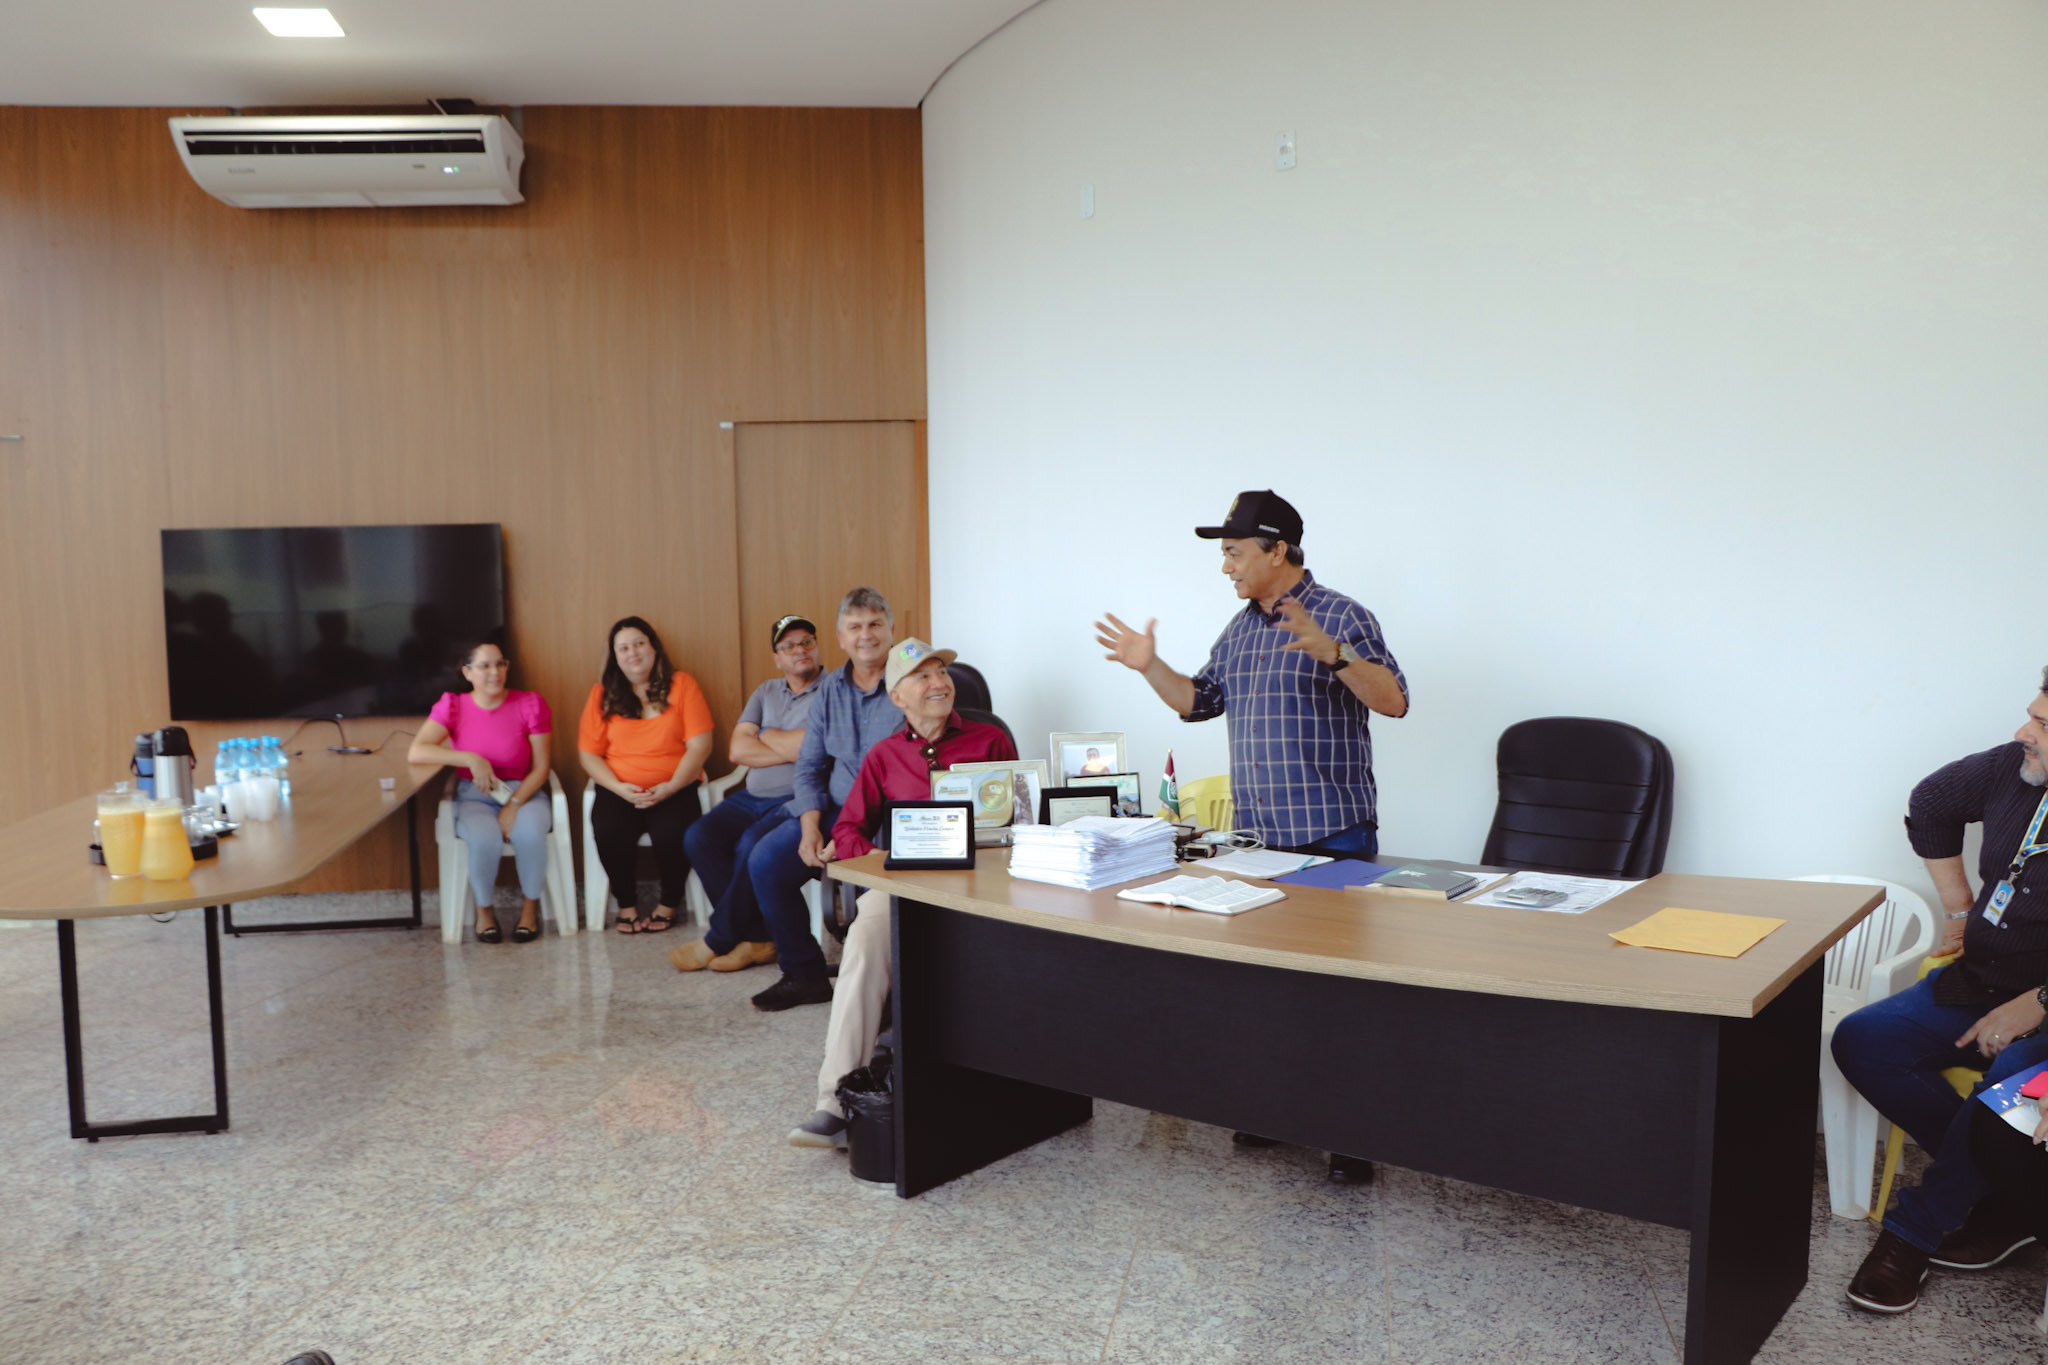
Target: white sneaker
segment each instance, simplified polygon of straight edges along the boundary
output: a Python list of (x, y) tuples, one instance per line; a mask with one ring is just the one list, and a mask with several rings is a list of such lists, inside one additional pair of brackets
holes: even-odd
[(803, 1123), (791, 1130), (787, 1140), (791, 1146), (816, 1148), (843, 1148), (846, 1144), (846, 1119), (820, 1108)]

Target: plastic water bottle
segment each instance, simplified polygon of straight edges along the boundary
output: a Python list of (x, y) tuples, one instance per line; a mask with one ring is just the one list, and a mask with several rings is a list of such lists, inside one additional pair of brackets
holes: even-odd
[(238, 757), (235, 739), (224, 739), (217, 746), (214, 767), (214, 785), (222, 788), (236, 780)]
[(281, 742), (277, 736), (264, 736), (262, 742), (262, 764), (278, 779), (281, 798), (289, 799), (291, 792), (288, 769), (290, 760), (288, 753), (283, 750)]
[(259, 746), (251, 741), (248, 750), (248, 764), (243, 770), (240, 784), (245, 790), (245, 807), (249, 818), (259, 822), (271, 820), (277, 813), (279, 802), (279, 783), (276, 771), (269, 762), (274, 751), (268, 746)]

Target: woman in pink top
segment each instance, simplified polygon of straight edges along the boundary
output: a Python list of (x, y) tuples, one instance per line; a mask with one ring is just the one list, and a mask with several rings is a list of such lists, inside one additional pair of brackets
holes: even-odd
[[(550, 706), (538, 693), (507, 688), (509, 662), (497, 644), (486, 642), (473, 646), (461, 671), (472, 687), (467, 693), (443, 693), (409, 748), (410, 763), (454, 766), (466, 772), (456, 789), (455, 825), (468, 850), (469, 872), (477, 908), (476, 935), (481, 943), (502, 941), (493, 906), (496, 877), (506, 839), (512, 843), (524, 904), (512, 940), (521, 944), (540, 936), (539, 901), (547, 867), (547, 836), (551, 827), (550, 802), (532, 799), (548, 784), (548, 747), (552, 726)], [(491, 793), (498, 782), (511, 787), (502, 802)]]

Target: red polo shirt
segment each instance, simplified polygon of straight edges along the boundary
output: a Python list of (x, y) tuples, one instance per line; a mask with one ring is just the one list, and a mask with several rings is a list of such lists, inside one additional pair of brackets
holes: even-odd
[[(853, 788), (838, 815), (832, 834), (835, 856), (843, 860), (873, 851), (872, 836), (878, 831), (883, 805), (892, 800), (931, 800), (931, 767), (922, 754), (925, 741), (907, 726), (873, 745), (863, 762)], [(957, 763), (1017, 759), (1016, 749), (1008, 736), (991, 724), (963, 721), (951, 715), (937, 745), (937, 765), (941, 771)]]

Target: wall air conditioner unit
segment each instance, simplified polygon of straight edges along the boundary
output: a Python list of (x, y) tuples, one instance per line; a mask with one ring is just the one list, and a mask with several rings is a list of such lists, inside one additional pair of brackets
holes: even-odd
[(175, 117), (168, 124), (185, 167), (202, 189), (226, 203), (243, 208), (506, 205), (524, 202), (519, 187), (524, 142), (504, 117), (492, 115), (224, 117)]

